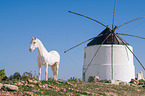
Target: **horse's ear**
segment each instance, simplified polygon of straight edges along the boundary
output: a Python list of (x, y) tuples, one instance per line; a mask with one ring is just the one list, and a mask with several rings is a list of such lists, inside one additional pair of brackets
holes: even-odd
[(33, 36), (32, 39), (33, 40), (34, 40)]
[(36, 37), (35, 35), (35, 39), (36, 41)]

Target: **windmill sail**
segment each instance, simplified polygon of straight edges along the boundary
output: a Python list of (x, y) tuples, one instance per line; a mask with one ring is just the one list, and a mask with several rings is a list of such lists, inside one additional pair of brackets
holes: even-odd
[(100, 22), (94, 19), (89, 17), (75, 12), (69, 11), (68, 12), (84, 17), (87, 18), (96, 22), (100, 24), (105, 27), (107, 27), (107, 26)]
[(77, 45), (72, 47), (69, 49), (63, 52), (65, 53), (81, 45), (95, 38), (94, 36), (93, 38), (91, 38), (82, 42), (81, 43)]
[(112, 28), (113, 30), (114, 26), (115, 14), (116, 6), (117, 0), (115, 0), (115, 4), (114, 8), (113, 19)]
[(131, 50), (125, 43), (120, 37), (116, 35), (122, 42), (123, 43), (125, 44), (125, 45), (134, 56), (139, 63), (142, 67), (145, 71), (145, 67), (143, 65), (137, 57)]
[(121, 33), (117, 33), (115, 34), (122, 35), (135, 37), (142, 39), (145, 39), (145, 37), (142, 37), (134, 35)]
[(145, 18), (145, 16), (143, 17), (136, 18), (125, 23), (124, 23), (117, 28), (117, 29), (124, 25), (134, 21), (140, 19)]

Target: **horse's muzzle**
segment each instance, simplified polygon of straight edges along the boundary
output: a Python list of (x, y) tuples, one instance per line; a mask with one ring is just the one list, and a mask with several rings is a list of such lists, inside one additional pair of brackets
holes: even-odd
[(32, 52), (34, 51), (30, 48), (29, 51)]

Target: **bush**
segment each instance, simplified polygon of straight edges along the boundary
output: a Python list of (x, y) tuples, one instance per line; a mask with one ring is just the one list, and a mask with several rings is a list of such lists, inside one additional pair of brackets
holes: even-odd
[(73, 77), (69, 77), (71, 78), (67, 80), (70, 82), (70, 81), (77, 82), (81, 82), (81, 80), (77, 78)]
[(22, 78), (22, 79), (26, 80), (30, 79), (34, 79), (37, 80), (38, 78), (38, 77), (35, 73), (35, 75), (32, 74), (32, 70), (31, 72), (27, 72), (23, 73)]
[(141, 79), (139, 81), (139, 85), (144, 85), (145, 81), (145, 80)]
[(15, 72), (13, 76), (12, 74), (9, 78), (10, 80), (17, 79), (15, 80), (20, 80), (21, 78), (21, 76), (19, 72)]
[(6, 75), (2, 80), (2, 81), (6, 81), (8, 78)]
[(6, 76), (5, 69), (1, 69), (3, 70), (0, 70), (0, 80), (1, 80)]

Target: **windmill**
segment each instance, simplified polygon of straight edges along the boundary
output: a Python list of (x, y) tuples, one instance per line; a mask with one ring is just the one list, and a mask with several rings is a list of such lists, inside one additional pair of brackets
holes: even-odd
[(138, 38), (145, 39), (144, 37), (137, 36), (128, 34), (119, 33), (115, 33), (116, 30), (122, 26), (136, 20), (140, 19), (145, 18), (145, 16), (143, 17), (137, 18), (129, 21), (120, 25), (121, 26), (115, 26), (114, 28), (115, 13), (117, 0), (115, 0), (115, 5), (113, 14), (113, 18), (112, 29), (100, 22), (94, 19), (89, 17), (75, 12), (69, 11), (70, 13), (78, 15), (86, 18), (98, 23), (106, 28), (97, 36), (89, 39), (69, 49), (63, 52), (65, 52), (65, 53), (78, 46), (82, 44), (91, 40), (93, 40), (86, 45), (88, 46), (84, 48), (84, 56), (83, 75), (83, 80), (86, 81), (88, 80), (89, 76), (99, 76), (100, 79), (106, 79), (119, 80), (128, 82), (133, 78), (135, 78), (135, 69), (133, 61), (133, 56), (134, 56), (136, 60), (137, 60), (144, 70), (145, 70), (144, 66), (133, 52), (133, 48), (124, 40), (119, 36), (117, 35), (123, 35), (136, 37)]

